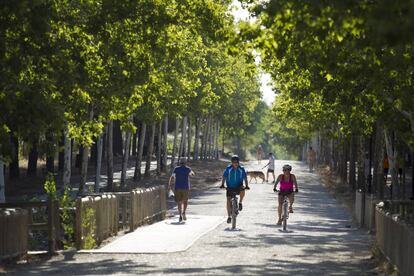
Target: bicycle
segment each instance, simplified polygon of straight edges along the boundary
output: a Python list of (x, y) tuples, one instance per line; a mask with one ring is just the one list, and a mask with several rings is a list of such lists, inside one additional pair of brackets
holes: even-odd
[(236, 219), (239, 211), (238, 210), (238, 201), (237, 192), (235, 191), (230, 191), (231, 199), (231, 207), (232, 207), (231, 211), (231, 215), (232, 229), (234, 230), (236, 227)]
[(289, 218), (288, 205), (288, 199), (287, 195), (284, 195), (283, 197), (282, 214), (282, 227), (283, 231), (286, 231), (287, 229), (287, 219)]
[[(282, 228), (285, 233), (287, 230), (287, 221), (289, 217), (289, 206), (288, 195), (284, 194), (283, 196), (282, 213), (282, 217), (281, 215), (282, 221)], [(275, 192), (280, 192), (280, 190), (274, 189)], [(298, 191), (296, 188), (295, 193), (299, 192)]]

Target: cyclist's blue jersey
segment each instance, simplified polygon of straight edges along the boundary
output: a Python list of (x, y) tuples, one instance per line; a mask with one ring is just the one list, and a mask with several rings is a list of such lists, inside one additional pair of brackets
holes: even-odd
[(223, 176), (226, 180), (227, 187), (233, 189), (238, 187), (242, 185), (243, 184), (243, 180), (247, 177), (245, 169), (241, 166), (240, 166), (236, 169), (233, 168), (232, 165), (228, 165), (224, 171)]

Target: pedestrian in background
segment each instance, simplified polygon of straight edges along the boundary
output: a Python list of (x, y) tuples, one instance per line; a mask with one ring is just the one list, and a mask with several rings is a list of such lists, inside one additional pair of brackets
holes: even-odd
[(313, 150), (312, 146), (310, 146), (308, 151), (307, 154), (307, 159), (310, 173), (311, 172), (313, 172), (316, 160), (316, 154), (315, 150)]

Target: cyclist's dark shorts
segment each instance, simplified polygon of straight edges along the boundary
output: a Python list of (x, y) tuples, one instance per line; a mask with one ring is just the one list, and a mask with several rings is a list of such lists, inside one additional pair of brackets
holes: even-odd
[(237, 192), (236, 193), (238, 196), (242, 190), (243, 191), (244, 189), (242, 185), (238, 186), (240, 187), (234, 188), (227, 188), (226, 192), (226, 196), (229, 197), (231, 197), (231, 193), (233, 192)]
[(294, 191), (292, 190), (283, 190), (279, 192), (279, 196), (287, 196), (291, 194), (293, 194)]

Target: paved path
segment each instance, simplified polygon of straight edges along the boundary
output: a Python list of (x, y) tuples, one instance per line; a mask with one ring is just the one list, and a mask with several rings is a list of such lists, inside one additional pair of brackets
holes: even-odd
[[(294, 212), (288, 222), (289, 233), (280, 232), (276, 225), (276, 196), (272, 191), (272, 184), (251, 184), (251, 190), (247, 193), (244, 205), (244, 209), (238, 219), (239, 231), (229, 231), (228, 225), (224, 222), (198, 240), (186, 251), (166, 254), (91, 254), (67, 253), (40, 264), (21, 268), (15, 273), (30, 275), (60, 274), (65, 275), (117, 274), (178, 274), (203, 275), (207, 274), (218, 275), (237, 273), (247, 275), (258, 274), (281, 275), (372, 275), (369, 271), (372, 266), (370, 261), (369, 242), (370, 238), (366, 233), (355, 228), (347, 211), (337, 203), (319, 183), (318, 175), (305, 172), (304, 166), (296, 162), (291, 162), (300, 185), (300, 192), (296, 198), (297, 202), (294, 206)], [(221, 216), (225, 214), (225, 202), (224, 191), (217, 188), (212, 188), (192, 199), (188, 212), (189, 215), (200, 215)], [(284, 161), (277, 161), (276, 168), (281, 167)], [(156, 239), (160, 233), (153, 232), (153, 238)], [(252, 166), (259, 168), (256, 161)]]
[(187, 221), (179, 222), (177, 216), (147, 226), (141, 227), (134, 231), (118, 239), (99, 249), (91, 250), (84, 250), (81, 252), (90, 253), (168, 253), (185, 251), (202, 236), (215, 228), (225, 220), (225, 216), (213, 216), (187, 215)]

